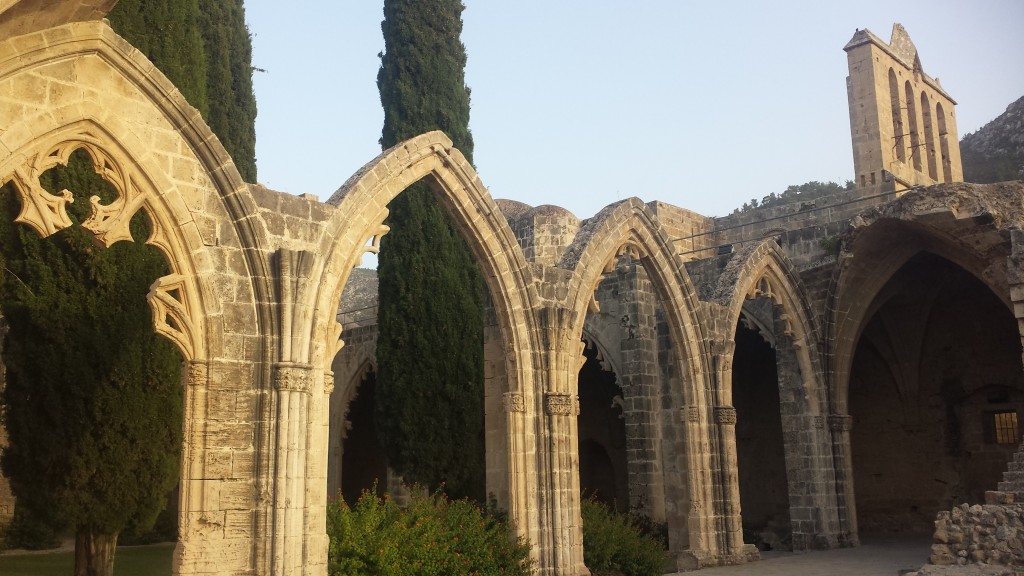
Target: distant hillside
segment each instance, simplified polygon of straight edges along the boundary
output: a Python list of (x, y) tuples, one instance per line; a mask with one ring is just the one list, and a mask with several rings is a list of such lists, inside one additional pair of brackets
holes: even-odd
[(1024, 179), (1024, 96), (1008, 106), (1005, 112), (975, 132), (964, 136), (960, 143), (962, 161), (965, 182), (988, 183)]

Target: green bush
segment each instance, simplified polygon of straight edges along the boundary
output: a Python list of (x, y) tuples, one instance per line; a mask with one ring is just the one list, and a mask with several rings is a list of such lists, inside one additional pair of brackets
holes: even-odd
[(528, 558), (529, 546), (521, 539), (515, 538), (508, 524), (497, 515), (482, 510), (468, 500), (450, 501), (439, 492), (431, 496), (419, 495), (415, 491), (407, 508), (401, 508), (388, 497), (378, 498), (373, 491), (365, 491), (353, 508), (348, 507), (342, 498), (329, 502), (327, 513), (328, 534), (330, 538), (329, 555), (329, 572), (331, 576), (400, 576), (463, 575), (528, 576), (532, 569)]
[(594, 575), (655, 576), (662, 574), (665, 562), (665, 551), (661, 543), (655, 538), (644, 533), (643, 529), (628, 515), (617, 513), (591, 498), (582, 501), (583, 536), (584, 542), (584, 562)]

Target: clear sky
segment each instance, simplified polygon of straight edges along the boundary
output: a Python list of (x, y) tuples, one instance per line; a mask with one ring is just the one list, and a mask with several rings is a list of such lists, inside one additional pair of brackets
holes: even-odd
[[(465, 0), (463, 41), (468, 50), (467, 83), (472, 90), (471, 126), (477, 171), (493, 197), (562, 206), (583, 218), (620, 199), (636, 196), (646, 201), (658, 199), (711, 216), (724, 215), (748, 201), (811, 180), (842, 182), (853, 177), (846, 90), (847, 60), (843, 47), (858, 28), (867, 28), (888, 42), (893, 22), (902, 22), (917, 47), (925, 73), (937, 77), (956, 102), (959, 136), (975, 131), (1024, 94), (1024, 0), (866, 0), (843, 2), (777, 0), (769, 2), (659, 0), (517, 1)], [(325, 201), (352, 173), (376, 156), (383, 117), (376, 85), (381, 39), (382, 0), (285, 2), (252, 0), (245, 5), (254, 44), (255, 85), (258, 108), (256, 148), (260, 183), (293, 194), (314, 193)]]

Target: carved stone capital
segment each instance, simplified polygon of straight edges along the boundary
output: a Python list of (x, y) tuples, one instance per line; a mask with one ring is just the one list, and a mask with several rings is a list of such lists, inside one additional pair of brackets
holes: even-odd
[(313, 375), (312, 366), (307, 364), (287, 363), (283, 362), (275, 365), (273, 375), (273, 382), (276, 389), (284, 391), (293, 391), (305, 393), (310, 393), (312, 389)]
[(681, 421), (695, 423), (699, 421), (699, 407), (694, 405), (689, 406), (685, 406), (680, 409), (680, 417)]
[(715, 422), (720, 425), (735, 425), (737, 420), (737, 413), (735, 408), (731, 406), (714, 406), (714, 414)]
[(545, 412), (550, 415), (562, 415), (567, 416), (576, 414), (575, 404), (572, 395), (559, 393), (547, 393), (545, 396)]
[(518, 393), (504, 393), (502, 398), (504, 411), (508, 413), (516, 412), (517, 413), (525, 413), (526, 410), (525, 405), (525, 401), (523, 395)]
[(829, 428), (833, 431), (840, 432), (848, 432), (852, 429), (853, 417), (849, 415), (831, 414), (828, 417)]
[(209, 366), (203, 362), (191, 362), (188, 364), (187, 381), (187, 386), (206, 386), (209, 380)]
[(330, 396), (333, 392), (335, 388), (334, 374), (331, 370), (324, 373), (324, 391), (325, 395)]
[(726, 355), (730, 355), (734, 354), (736, 345), (735, 340), (731, 340), (712, 341), (712, 353), (719, 356)]
[(813, 417), (814, 427), (819, 430), (825, 430), (825, 416), (818, 415)]

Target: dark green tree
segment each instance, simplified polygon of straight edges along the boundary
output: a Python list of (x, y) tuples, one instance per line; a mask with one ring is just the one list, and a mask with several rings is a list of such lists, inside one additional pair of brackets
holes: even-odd
[(207, 74), (208, 112), (203, 114), (204, 119), (223, 144), (233, 159), (242, 177), (249, 182), (255, 182), (257, 177), (255, 150), (255, 120), (257, 112), (252, 79), (253, 70), (251, 37), (245, 22), (243, 0), (200, 0), (201, 15), (200, 24), (204, 41), (207, 64)]
[(167, 263), (157, 248), (142, 244), (150, 234), (146, 214), (137, 213), (130, 224), (134, 242), (120, 242), (106, 249), (77, 224), (89, 215), (89, 196), (96, 195), (108, 203), (116, 196), (111, 186), (98, 178), (86, 153), (77, 151), (67, 166), (49, 170), (40, 180), (47, 191), (72, 190), (77, 200), (67, 209), (75, 225), (44, 240), (24, 225), (14, 223), (20, 205), (9, 183), (0, 193), (0, 304), (8, 329), (2, 352), (7, 374), (3, 394), (3, 419), (10, 441), (0, 460), (20, 509), (55, 529), (72, 529), (76, 535), (76, 575), (111, 575), (117, 536), (126, 527), (150, 525), (166, 503), (166, 494), (177, 480), (181, 446), (182, 414), (181, 357), (171, 343), (154, 332), (146, 295), (153, 280), (167, 272)]
[[(483, 370), (483, 282), (471, 252), (429, 185), (420, 181), (389, 203), (391, 232), (383, 238), (378, 265), (379, 288), (377, 394), (379, 433), (391, 466), (408, 480), (436, 488), (443, 483), (451, 496), (484, 499)], [(385, 116), (381, 142), (384, 149), (427, 131), (442, 129), (471, 162), (473, 141), (468, 127), (470, 96), (464, 77), (466, 50), (460, 40), (463, 5), (460, 0), (385, 0), (382, 28), (386, 46), (377, 80)]]
[(108, 16), (114, 30), (143, 52), (171, 81), (181, 92), (188, 102), (198, 110), (231, 156), (242, 177), (249, 182), (256, 182), (255, 137), (256, 104), (252, 81), (252, 52), (251, 37), (244, 20), (243, 0), (120, 0)]

